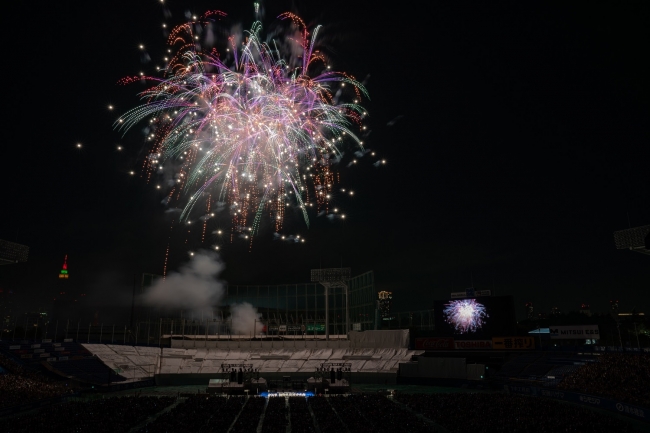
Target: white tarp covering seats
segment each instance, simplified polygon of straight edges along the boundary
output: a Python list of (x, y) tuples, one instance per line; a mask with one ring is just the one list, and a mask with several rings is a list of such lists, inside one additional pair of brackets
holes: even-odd
[(352, 347), (359, 348), (394, 348), (398, 347), (407, 349), (409, 341), (409, 330), (379, 330), (377, 331), (369, 330), (367, 331), (351, 331), (349, 337)]

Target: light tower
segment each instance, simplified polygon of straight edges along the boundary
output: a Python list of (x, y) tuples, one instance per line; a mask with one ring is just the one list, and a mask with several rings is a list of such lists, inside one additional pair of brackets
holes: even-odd
[(60, 271), (58, 278), (61, 279), (68, 279), (69, 273), (68, 275), (67, 260), (67, 255), (65, 255), (64, 260), (64, 262), (61, 270)]
[(27, 261), (29, 251), (29, 247), (24, 245), (0, 239), (0, 265), (22, 263)]
[(329, 268), (325, 269), (311, 269), (311, 281), (320, 283), (324, 287), (325, 301), (325, 326), (326, 340), (329, 340), (329, 288), (343, 288), (345, 291), (346, 306), (345, 304), (345, 320), (346, 326), (345, 330), (346, 336), (349, 331), (349, 298), (348, 283), (350, 279), (351, 272), (350, 268)]
[(641, 226), (618, 231), (614, 232), (614, 236), (615, 244), (617, 249), (628, 249), (635, 252), (650, 255), (650, 225), (644, 225), (646, 226)]

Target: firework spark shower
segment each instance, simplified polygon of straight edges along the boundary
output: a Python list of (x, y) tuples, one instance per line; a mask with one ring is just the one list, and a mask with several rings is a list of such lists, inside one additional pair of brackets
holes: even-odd
[(168, 39), (169, 54), (158, 76), (139, 76), (122, 79), (121, 84), (147, 82), (148, 88), (140, 93), (142, 104), (128, 111), (116, 121), (115, 128), (125, 132), (139, 124), (147, 124), (147, 139), (151, 149), (143, 167), (143, 174), (150, 180), (171, 166), (174, 174), (168, 185), (168, 203), (183, 209), (179, 219), (187, 222), (196, 215), (206, 222), (220, 208), (230, 210), (233, 231), (252, 239), (266, 221), (279, 234), (287, 217), (296, 214), (309, 226), (309, 212), (330, 214), (340, 218), (345, 218), (331, 203), (337, 176), (333, 169), (334, 162), (340, 159), (346, 145), (350, 145), (357, 150), (363, 150), (364, 119), (368, 115), (360, 102), (369, 95), (363, 85), (347, 73), (333, 71), (327, 55), (316, 47), (320, 25), (310, 31), (300, 17), (289, 12), (279, 15), (280, 30), (276, 30), (272, 39), (263, 39), (261, 22), (255, 22), (245, 34), (219, 38), (215, 28), (227, 15), (220, 11), (211, 11), (171, 30)]
[(445, 305), (443, 312), (446, 322), (453, 326), (456, 332), (463, 334), (464, 333), (475, 332), (485, 324), (485, 319), (489, 317), (486, 311), (485, 306), (474, 299), (463, 299), (451, 301)]

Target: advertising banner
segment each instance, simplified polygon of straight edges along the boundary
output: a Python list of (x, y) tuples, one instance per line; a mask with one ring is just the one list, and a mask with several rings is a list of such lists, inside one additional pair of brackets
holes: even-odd
[(325, 332), (325, 324), (284, 324), (282, 325), (275, 325), (263, 326), (260, 332), (277, 335), (279, 331), (279, 333), (285, 333), (291, 335), (299, 335), (304, 333)]
[(415, 338), (415, 350), (453, 350), (454, 346), (454, 338), (428, 337), (430, 338)]
[(492, 340), (454, 340), (454, 348), (458, 350), (477, 350), (475, 349), (484, 350), (488, 350), (493, 348)]
[(535, 344), (534, 337), (523, 336), (521, 337), (494, 337), (492, 340), (493, 349), (498, 350), (530, 350), (535, 348)]
[(600, 339), (598, 325), (576, 325), (574, 326), (549, 326), (550, 338), (555, 339)]

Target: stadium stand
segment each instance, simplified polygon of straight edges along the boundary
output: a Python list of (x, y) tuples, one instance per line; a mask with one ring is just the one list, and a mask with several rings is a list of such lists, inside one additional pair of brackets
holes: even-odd
[(290, 413), (290, 424), (291, 433), (311, 433), (315, 432), (314, 422), (306, 399), (298, 396), (288, 398)]
[(314, 397), (308, 399), (309, 406), (312, 410), (315, 421), (321, 433), (338, 433), (347, 430), (343, 423), (326, 398), (322, 397)]
[(208, 427), (212, 432), (221, 433), (226, 433), (234, 420), (241, 410), (244, 402), (244, 398), (227, 398), (202, 395), (195, 395), (183, 399), (176, 405), (139, 429), (139, 433), (157, 433), (183, 431), (198, 431), (203, 428)]
[(260, 373), (269, 372), (313, 372), (321, 363), (345, 360), (352, 364), (352, 372), (397, 373), (399, 362), (405, 362), (424, 351), (416, 351), (403, 348), (395, 349), (380, 348), (376, 349), (216, 349), (190, 349), (168, 348), (162, 349), (162, 358), (160, 348), (98, 344), (83, 344), (84, 348), (95, 355), (110, 368), (130, 371), (123, 375), (130, 378), (132, 373), (134, 378), (151, 377), (155, 371), (163, 374), (212, 373), (220, 373), (221, 363), (243, 363), (252, 364), (252, 369), (259, 369)]
[(436, 432), (432, 425), (423, 421), (410, 412), (393, 403), (383, 396), (377, 394), (365, 395), (336, 396), (328, 399), (332, 406), (339, 415), (341, 419), (351, 432), (368, 432), (391, 433), (395, 432), (414, 433)]
[(0, 431), (8, 433), (36, 432), (51, 433), (83, 431), (91, 431), (95, 433), (124, 433), (174, 402), (174, 398), (170, 397), (132, 396), (128, 397), (115, 397), (95, 400), (89, 402), (77, 401), (58, 404), (43, 409), (36, 415), (32, 413), (11, 418), (0, 420)]
[(269, 398), (262, 422), (263, 422), (261, 433), (285, 433), (288, 425), (288, 412), (285, 398), (279, 397), (272, 397), (274, 398)]
[(631, 424), (622, 420), (577, 406), (564, 404), (551, 400), (532, 397), (499, 393), (457, 393), (455, 394), (397, 394), (395, 398), (403, 404), (454, 433), (475, 433), (481, 431), (495, 431), (506, 432), (525, 431), (529, 433), (539, 433), (566, 431), (603, 433), (612, 432), (637, 432)]
[(73, 360), (62, 361), (54, 363), (48, 363), (51, 370), (63, 376), (77, 380), (85, 383), (99, 385), (107, 385), (118, 382), (123, 382), (128, 379), (118, 374), (97, 358), (92, 357)]
[(249, 397), (247, 400), (241, 412), (233, 425), (229, 431), (229, 433), (247, 433), (256, 431), (262, 414), (265, 408), (267, 400), (262, 397)]
[(558, 389), (571, 390), (599, 396), (607, 397), (645, 407), (650, 409), (650, 354), (602, 354), (598, 361), (583, 365), (564, 376), (563, 380), (558, 385)]
[(42, 374), (35, 369), (24, 366), (15, 360), (0, 353), (0, 365), (4, 371), (0, 376), (0, 408), (6, 408), (13, 407), (46, 399), (70, 395), (76, 391), (76, 387), (71, 384), (54, 380)]

